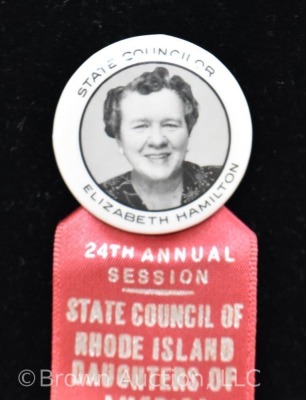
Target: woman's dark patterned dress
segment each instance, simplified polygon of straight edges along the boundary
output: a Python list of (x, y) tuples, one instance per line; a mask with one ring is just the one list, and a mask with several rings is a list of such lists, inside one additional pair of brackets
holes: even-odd
[[(185, 161), (183, 164), (183, 191), (181, 201), (181, 205), (186, 205), (199, 197), (207, 191), (217, 179), (221, 172), (222, 168), (219, 166), (205, 166), (201, 167), (193, 163)], [(131, 181), (131, 172), (126, 173), (111, 179), (99, 185), (102, 190), (115, 200), (129, 207), (141, 210), (148, 210), (136, 192)]]

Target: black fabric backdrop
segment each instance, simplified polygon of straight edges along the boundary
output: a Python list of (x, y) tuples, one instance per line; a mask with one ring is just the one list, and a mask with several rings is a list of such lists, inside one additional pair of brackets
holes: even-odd
[(304, 361), (305, 327), (305, 199), (305, 137), (306, 1), (283, 1), (260, 0), (252, 1), (203, 1), (145, 0), (141, 1), (79, 0), (10, 1), (2, 0), (1, 5), (1, 30), (4, 38), (1, 46), (2, 66), (1, 92), (4, 102), (4, 110), (1, 115), (2, 179), (1, 183), (3, 220), (1, 235), (2, 252), (1, 305), (2, 316), (1, 399), (49, 399), (49, 388), (40, 386), (38, 381), (28, 389), (18, 384), (18, 373), (24, 369), (31, 369), (38, 375), (40, 370), (50, 368), (51, 340), (52, 252), (54, 230), (58, 222), (79, 206), (64, 184), (55, 163), (51, 142), (53, 117), (60, 94), (71, 75), (90, 55), (109, 44), (127, 37), (146, 34), (163, 33), (188, 40), (210, 51), (225, 64), (238, 80), (249, 102), (254, 128), (254, 147), (246, 176), (227, 206), (259, 236), (259, 261), (257, 364), (260, 386), (256, 392), (256, 399), (302, 400), (306, 398)]

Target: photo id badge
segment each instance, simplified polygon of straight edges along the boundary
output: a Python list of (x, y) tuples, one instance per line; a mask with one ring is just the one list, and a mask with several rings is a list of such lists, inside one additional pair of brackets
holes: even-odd
[(59, 224), (55, 234), (53, 271), (52, 400), (253, 400), (255, 385), (256, 278), (257, 258), (256, 235), (223, 205), (239, 184), (247, 167), (251, 148), (251, 122), (247, 103), (237, 82), (223, 64), (208, 52), (186, 41), (163, 35), (151, 35), (123, 40), (98, 52), (82, 65), (69, 81), (60, 99), (54, 123), (54, 148), (59, 168), (69, 188), (82, 205)]
[(54, 122), (53, 141), (57, 163), (67, 185), (81, 205), (96, 217), (110, 225), (130, 232), (146, 234), (161, 234), (179, 231), (197, 224), (211, 216), (227, 201), (239, 184), (245, 172), (250, 155), (252, 139), (252, 130), (249, 110), (244, 96), (236, 80), (223, 64), (210, 53), (187, 41), (164, 35), (149, 35), (122, 40), (101, 50), (88, 59), (74, 74), (64, 89), (57, 108)]

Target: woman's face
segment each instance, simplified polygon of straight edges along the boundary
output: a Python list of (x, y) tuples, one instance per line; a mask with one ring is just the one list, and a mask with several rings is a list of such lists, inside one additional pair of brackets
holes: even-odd
[(125, 155), (135, 171), (144, 179), (151, 181), (163, 181), (179, 175), (182, 170), (182, 165), (186, 153), (189, 136), (184, 114), (183, 102), (175, 92), (168, 89), (162, 89), (161, 91), (155, 92), (148, 95), (142, 95), (137, 92), (130, 92), (121, 100), (121, 123), (120, 136), (117, 140)]

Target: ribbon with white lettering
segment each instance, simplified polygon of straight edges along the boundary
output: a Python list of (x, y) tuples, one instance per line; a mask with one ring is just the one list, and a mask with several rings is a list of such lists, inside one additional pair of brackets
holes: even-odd
[(208, 219), (188, 230), (161, 236), (147, 236), (121, 231), (98, 220), (81, 207), (60, 223), (56, 233), (54, 257), (52, 400), (187, 400), (250, 400), (254, 398), (255, 375), (256, 279), (257, 247), (255, 234), (224, 207)]

